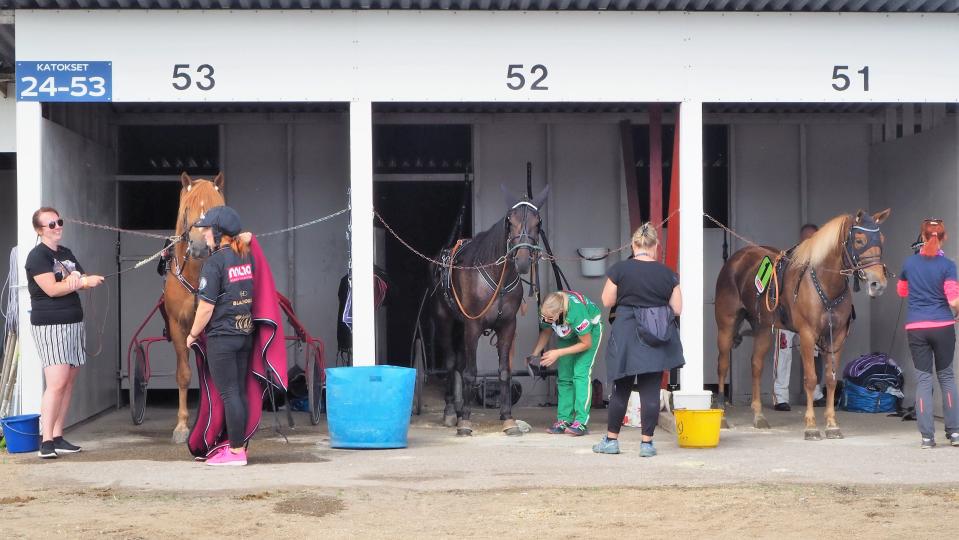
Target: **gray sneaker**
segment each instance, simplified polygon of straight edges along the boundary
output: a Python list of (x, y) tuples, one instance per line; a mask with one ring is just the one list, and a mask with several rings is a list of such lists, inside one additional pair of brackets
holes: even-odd
[(618, 439), (610, 439), (604, 435), (600, 441), (592, 447), (593, 452), (604, 454), (619, 454), (620, 450), (619, 446)]
[(923, 449), (930, 449), (935, 447), (936, 443), (934, 439), (931, 439), (923, 438), (921, 444), (920, 448)]
[(948, 435), (948, 438), (952, 446), (959, 446), (959, 432), (955, 432)]
[(648, 442), (642, 442), (640, 446), (640, 457), (652, 457), (658, 455), (652, 441)]

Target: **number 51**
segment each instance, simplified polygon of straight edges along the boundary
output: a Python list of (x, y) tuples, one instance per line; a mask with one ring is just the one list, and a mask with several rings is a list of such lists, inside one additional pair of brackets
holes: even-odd
[[(849, 69), (849, 66), (841, 65), (834, 65), (832, 80), (837, 82), (832, 82), (832, 87), (838, 91), (844, 91), (850, 88), (851, 84), (851, 78), (843, 72)], [(865, 66), (855, 73), (862, 75), (863, 85), (863, 91), (869, 91), (869, 66)]]

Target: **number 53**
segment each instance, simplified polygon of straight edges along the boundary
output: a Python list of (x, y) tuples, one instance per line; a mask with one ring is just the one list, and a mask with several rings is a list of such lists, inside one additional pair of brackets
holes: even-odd
[(200, 90), (205, 91), (209, 91), (215, 86), (214, 69), (212, 65), (208, 64), (201, 64), (195, 69), (196, 74), (203, 76), (194, 83), (189, 73), (190, 68), (190, 64), (175, 64), (173, 70), (173, 79), (172, 86), (177, 90), (183, 91), (189, 89), (193, 84)]

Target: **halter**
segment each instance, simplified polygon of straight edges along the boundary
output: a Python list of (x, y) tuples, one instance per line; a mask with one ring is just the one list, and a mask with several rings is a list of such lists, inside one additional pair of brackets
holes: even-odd
[[(196, 302), (199, 291), (198, 287), (189, 282), (183, 275), (183, 270), (190, 258), (189, 237), (190, 232), (194, 226), (187, 221), (190, 214), (190, 207), (188, 204), (184, 209), (182, 222), (183, 232), (177, 236), (174, 244), (182, 242), (187, 244), (182, 264), (179, 262), (173, 249), (172, 263), (174, 275), (178, 281), (190, 294), (194, 296)], [(201, 208), (200, 219), (204, 216), (203, 206), (201, 203)], [(193, 184), (187, 187), (187, 192), (191, 191)], [(214, 189), (219, 193), (219, 188), (214, 185)]]
[[(515, 259), (517, 250), (524, 248), (529, 249), (534, 258), (538, 256), (538, 253), (541, 249), (537, 243), (533, 243), (532, 235), (528, 231), (527, 221), (530, 209), (538, 215), (539, 211), (538, 207), (529, 201), (522, 200), (512, 206), (504, 221), (504, 225), (507, 237), (507, 249), (504, 257)], [(523, 207), (522, 229), (516, 236), (509, 236), (509, 214), (518, 207)]]

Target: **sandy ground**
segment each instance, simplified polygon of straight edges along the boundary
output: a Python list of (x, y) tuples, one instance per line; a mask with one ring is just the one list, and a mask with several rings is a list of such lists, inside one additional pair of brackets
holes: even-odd
[[(0, 537), (139, 538), (263, 535), (282, 537), (382, 538), (527, 536), (580, 537), (601, 535), (604, 528), (617, 535), (663, 537), (677, 535), (796, 537), (847, 535), (932, 537), (947, 535), (959, 511), (959, 447), (919, 450), (915, 424), (879, 415), (840, 414), (845, 440), (803, 441), (801, 413), (766, 412), (773, 429), (753, 430), (745, 407), (730, 412), (733, 428), (724, 431), (718, 449), (681, 449), (669, 433), (657, 433), (658, 457), (638, 458), (639, 433), (624, 427), (621, 456), (594, 455), (589, 448), (600, 435), (578, 438), (543, 434), (553, 412), (547, 409), (520, 409), (515, 415), (533, 424), (535, 432), (516, 438), (501, 435), (495, 410), (473, 413), (479, 428), (473, 437), (459, 438), (439, 424), (438, 407), (432, 402), (422, 417), (414, 418), (408, 449), (359, 451), (330, 449), (325, 425), (311, 426), (301, 413), (287, 443), (271, 431), (272, 416), (251, 445), (250, 467), (217, 470), (191, 461), (184, 447), (168, 443), (173, 410), (149, 407), (145, 424), (133, 427), (127, 410), (114, 411), (70, 431), (69, 438), (85, 447), (82, 453), (46, 462), (31, 455), (0, 455)], [(591, 425), (600, 430), (605, 422), (605, 411), (595, 411)]]

